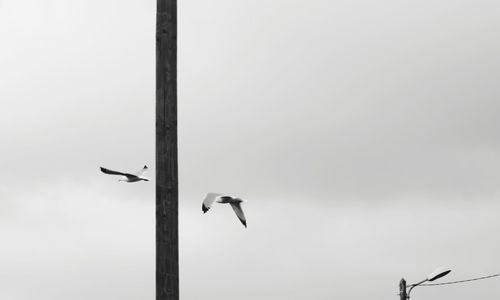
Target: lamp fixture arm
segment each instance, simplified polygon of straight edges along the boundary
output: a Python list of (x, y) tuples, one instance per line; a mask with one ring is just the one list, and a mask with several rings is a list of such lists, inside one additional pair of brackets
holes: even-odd
[(428, 279), (425, 279), (415, 284), (410, 285), (410, 287), (408, 291), (407, 296), (408, 300), (410, 298), (410, 294), (413, 288), (424, 283), (428, 281)]

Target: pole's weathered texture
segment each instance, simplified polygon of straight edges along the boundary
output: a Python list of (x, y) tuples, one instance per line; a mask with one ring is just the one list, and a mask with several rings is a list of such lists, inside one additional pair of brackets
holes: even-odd
[(179, 293), (178, 207), (178, 164), (177, 141), (177, 0), (157, 0), (156, 49), (156, 300), (179, 300)]
[(400, 294), (400, 300), (407, 300), (406, 282), (404, 278), (402, 278), (399, 285), (400, 291), (399, 296)]

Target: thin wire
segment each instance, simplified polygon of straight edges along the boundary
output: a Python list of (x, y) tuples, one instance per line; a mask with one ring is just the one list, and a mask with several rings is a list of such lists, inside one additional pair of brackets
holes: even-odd
[(500, 276), (500, 273), (499, 273), (497, 274), (496, 274), (485, 276), (469, 279), (456, 281), (440, 283), (422, 284), (419, 286), (434, 286), (447, 285), (461, 283), (466, 282), (479, 280), (486, 279), (494, 277)]

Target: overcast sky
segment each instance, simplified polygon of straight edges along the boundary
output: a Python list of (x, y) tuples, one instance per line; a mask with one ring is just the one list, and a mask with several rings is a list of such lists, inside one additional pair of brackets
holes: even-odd
[[(441, 281), (458, 280), (500, 272), (499, 252), (500, 206), (500, 39), (500, 2), (481, 0), (472, 1), (262, 0), (179, 1), (179, 100), (180, 244), (181, 296), (184, 300), (274, 299), (396, 299), (401, 276), (413, 283), (425, 278), (436, 266), (447, 266), (454, 271)], [(155, 299), (154, 181), (126, 184), (99, 173), (98, 166), (134, 172), (147, 163), (154, 175), (155, 1), (119, 0), (0, 0), (0, 169), (0, 300), (64, 300)], [(500, 297), (498, 278), (461, 285), (415, 288), (412, 298), (465, 300)], [(200, 205), (206, 192), (222, 192), (246, 198), (247, 229), (243, 228), (229, 207), (219, 206), (203, 216)]]

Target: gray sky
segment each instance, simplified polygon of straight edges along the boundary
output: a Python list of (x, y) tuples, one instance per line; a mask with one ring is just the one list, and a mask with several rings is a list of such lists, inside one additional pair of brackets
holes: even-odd
[[(500, 108), (500, 43), (498, 39), (500, 6), (496, 1), (312, 1), (284, 0), (268, 1), (192, 0), (179, 2), (179, 110), (181, 297), (185, 299), (397, 299), (397, 284), (402, 275), (410, 282), (420, 281), (438, 265), (454, 269), (445, 279), (454, 280), (500, 272), (500, 264), (496, 263), (500, 245), (494, 231), (499, 228)], [(132, 171), (154, 163), (154, 58), (155, 1), (107, 0), (77, 2), (57, 0), (0, 0), (0, 133), (2, 148), (0, 192), (0, 299), (21, 300), (154, 299), (154, 181), (127, 185), (99, 173), (98, 166)], [(464, 300), (500, 296), (498, 278), (464, 285), (415, 289), (412, 298)], [(229, 193), (247, 198), (248, 230), (243, 228), (229, 208), (220, 206), (203, 216), (199, 205), (206, 191)]]

